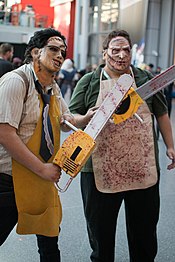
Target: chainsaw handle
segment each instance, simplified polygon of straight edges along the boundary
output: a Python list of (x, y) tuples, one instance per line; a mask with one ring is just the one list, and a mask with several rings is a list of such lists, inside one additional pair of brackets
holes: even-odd
[(77, 131), (79, 129), (77, 128), (68, 121), (66, 120), (64, 120), (64, 124), (65, 124), (70, 127), (73, 131)]
[(54, 184), (57, 190), (61, 193), (63, 193), (67, 190), (71, 183), (73, 179), (73, 177), (69, 178), (69, 179), (64, 187), (65, 188), (61, 188), (58, 184), (60, 182), (55, 182)]

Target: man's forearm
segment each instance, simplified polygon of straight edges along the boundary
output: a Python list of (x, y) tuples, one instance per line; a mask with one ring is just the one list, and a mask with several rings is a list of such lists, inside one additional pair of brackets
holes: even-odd
[(158, 123), (160, 131), (162, 135), (164, 141), (167, 148), (167, 149), (169, 148), (173, 148), (174, 150), (174, 146), (172, 130), (170, 120), (168, 116), (168, 114), (165, 114), (157, 118)]
[(29, 150), (19, 137), (16, 132), (16, 129), (7, 124), (0, 124), (0, 142), (8, 152), (10, 155), (10, 156), (23, 165), (34, 172), (35, 173), (39, 175), (40, 174), (43, 167), (43, 163)]

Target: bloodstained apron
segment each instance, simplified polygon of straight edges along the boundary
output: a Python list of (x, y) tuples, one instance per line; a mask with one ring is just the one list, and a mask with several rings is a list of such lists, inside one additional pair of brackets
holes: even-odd
[[(143, 124), (134, 116), (119, 124), (115, 124), (111, 118), (96, 139), (96, 147), (92, 155), (92, 160), (96, 186), (99, 191), (106, 193), (112, 193), (130, 190), (149, 188), (157, 182), (157, 172), (155, 158), (154, 140), (153, 136), (152, 119), (150, 111), (145, 101), (138, 109), (137, 113), (143, 120)], [(110, 91), (117, 79), (110, 79), (108, 80), (100, 81), (100, 89), (98, 98), (96, 104), (99, 106), (104, 99), (107, 93)]]

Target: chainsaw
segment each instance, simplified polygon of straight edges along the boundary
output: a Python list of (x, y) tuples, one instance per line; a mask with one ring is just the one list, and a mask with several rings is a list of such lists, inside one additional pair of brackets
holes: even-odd
[(67, 121), (65, 119), (65, 124), (67, 124), (74, 132), (67, 137), (58, 151), (53, 161), (53, 163), (60, 166), (70, 177), (68, 181), (63, 189), (56, 183), (55, 184), (56, 188), (61, 192), (65, 192), (74, 178), (76, 177), (87, 160), (90, 156), (96, 144), (95, 140), (98, 135), (101, 131), (104, 126), (109, 119), (118, 108), (120, 112), (120, 106), (125, 98), (126, 100), (129, 95), (131, 99), (131, 105), (137, 105), (127, 112), (123, 114), (125, 116), (119, 119), (118, 123), (125, 120), (133, 115), (135, 115), (142, 123), (142, 121), (136, 113), (136, 112), (142, 101), (147, 99), (162, 89), (175, 80), (175, 64), (163, 72), (141, 86), (135, 90), (131, 87), (133, 82), (133, 78), (127, 74), (122, 75), (111, 90), (107, 95), (102, 103), (84, 130), (84, 131), (78, 129)]
[[(75, 131), (66, 138), (61, 147), (58, 151), (53, 161), (53, 163), (60, 166), (65, 172), (71, 176), (63, 190), (59, 186), (57, 182), (55, 185), (60, 192), (65, 192), (75, 176), (79, 173), (81, 169), (91, 154), (96, 144), (95, 139), (102, 129), (115, 110), (119, 105), (122, 101), (122, 100), (129, 90), (133, 82), (133, 78), (127, 74), (123, 74), (117, 81), (114, 86), (108, 94), (84, 130), (78, 129), (72, 125), (67, 121), (64, 122), (71, 128)], [(92, 130), (94, 130), (94, 135), (90, 135)]]

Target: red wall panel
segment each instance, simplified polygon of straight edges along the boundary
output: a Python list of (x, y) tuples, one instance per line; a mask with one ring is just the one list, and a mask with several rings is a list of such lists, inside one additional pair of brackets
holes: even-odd
[(74, 40), (74, 35), (75, 17), (75, 7), (76, 1), (73, 1), (69, 2), (55, 6), (54, 19), (54, 27), (58, 30), (66, 37), (68, 46), (67, 54), (67, 58), (73, 58)]
[(25, 5), (32, 5), (35, 11), (36, 16), (40, 17), (41, 20), (42, 16), (41, 18), (42, 15), (44, 19), (45, 16), (47, 16), (47, 20), (46, 27), (50, 27), (53, 26), (54, 14), (54, 7), (50, 7), (50, 0), (44, 0), (40, 1), (32, 0), (21, 0), (22, 7), (23, 9), (27, 6)]

